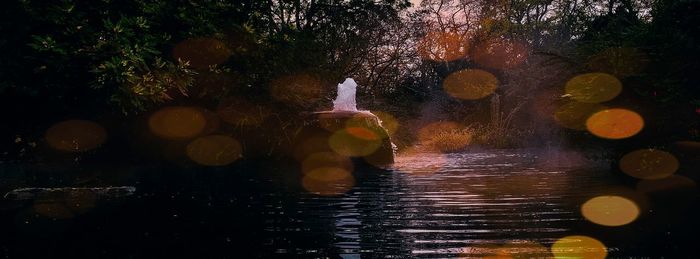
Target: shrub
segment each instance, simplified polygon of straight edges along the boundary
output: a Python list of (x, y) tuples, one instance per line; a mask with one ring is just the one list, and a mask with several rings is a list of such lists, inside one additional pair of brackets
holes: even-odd
[(443, 131), (438, 132), (430, 138), (424, 141), (426, 142), (423, 144), (432, 150), (436, 151), (449, 153), (450, 152), (458, 152), (463, 150), (467, 146), (471, 143), (474, 133), (471, 128), (466, 128), (464, 129), (455, 129)]

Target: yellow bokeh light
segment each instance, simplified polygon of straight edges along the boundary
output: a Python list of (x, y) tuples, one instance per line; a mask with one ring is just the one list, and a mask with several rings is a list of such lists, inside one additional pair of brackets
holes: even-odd
[(193, 38), (182, 41), (173, 48), (173, 57), (176, 59), (180, 59), (184, 61), (188, 61), (191, 67), (199, 69), (205, 69), (213, 65), (221, 64), (228, 60), (232, 53), (230, 49), (222, 41), (212, 38)]
[(195, 107), (174, 106), (161, 109), (151, 115), (148, 122), (150, 128), (153, 133), (163, 138), (172, 139), (185, 139), (194, 137), (200, 134), (204, 131), (207, 124), (207, 121), (205, 116), (200, 109)]
[(194, 140), (187, 145), (186, 152), (189, 158), (199, 164), (209, 166), (223, 166), (232, 163), (242, 157), (242, 147), (238, 141), (230, 137), (222, 135), (211, 135), (209, 136), (201, 137)]
[(633, 136), (640, 132), (644, 126), (644, 121), (640, 115), (635, 112), (625, 109), (606, 109), (590, 116), (586, 122), (586, 126), (589, 132), (599, 137), (609, 139), (621, 139)]
[(653, 149), (641, 149), (629, 153), (622, 157), (619, 166), (622, 171), (631, 176), (642, 179), (659, 179), (667, 177), (671, 175), (677, 171), (679, 167), (679, 163), (675, 156), (665, 151)]
[(525, 61), (528, 55), (528, 51), (525, 45), (515, 41), (501, 38), (494, 38), (477, 44), (471, 51), (471, 58), (479, 65), (490, 68), (501, 69), (511, 68), (521, 64)]
[(271, 94), (274, 99), (290, 104), (301, 106), (307, 106), (313, 104), (313, 102), (320, 99), (323, 94), (323, 89), (321, 81), (317, 78), (307, 74), (300, 74), (298, 75), (287, 76), (276, 79), (271, 82)]
[(603, 73), (588, 73), (586, 74), (578, 75), (568, 81), (565, 86), (565, 93), (571, 96), (571, 98), (579, 102), (588, 103), (598, 103), (611, 100), (621, 93), (622, 89), (622, 84), (618, 79), (611, 75)]
[(551, 247), (551, 251), (555, 258), (559, 259), (570, 258), (593, 259), (604, 259), (607, 255), (607, 249), (603, 243), (593, 238), (586, 236), (574, 235), (576, 236), (570, 236), (564, 237), (556, 241)]
[(368, 141), (377, 142), (379, 143), (378, 151), (363, 156), (363, 160), (369, 164), (379, 167), (384, 167), (394, 162), (394, 157), (392, 145), (388, 139), (390, 134), (388, 131), (390, 129), (383, 128), (380, 124), (380, 118), (366, 114), (360, 113), (347, 121), (345, 130), (354, 137)]
[(601, 105), (592, 103), (569, 102), (562, 105), (558, 108), (554, 114), (554, 118), (557, 123), (562, 126), (566, 128), (577, 130), (586, 130), (586, 122), (589, 117), (593, 114), (597, 112), (605, 109), (605, 107)]
[(389, 137), (387, 130), (380, 125), (379, 118), (365, 113), (359, 113), (346, 120), (345, 125), (345, 129), (352, 135), (358, 138), (374, 141), (387, 138)]
[(623, 197), (609, 195), (611, 196), (601, 196), (593, 198), (585, 202), (581, 207), (581, 214), (588, 220), (599, 225), (610, 226), (619, 226), (628, 224), (634, 221), (639, 216), (640, 210), (638, 206), (632, 201)]
[(368, 129), (364, 128), (355, 127), (340, 130), (331, 135), (328, 141), (330, 148), (337, 153), (344, 156), (353, 157), (368, 156), (378, 150), (382, 143), (382, 141), (375, 133)]
[(347, 157), (338, 154), (334, 152), (318, 152), (310, 155), (303, 160), (302, 165), (302, 171), (305, 175), (312, 171), (319, 168), (339, 168), (344, 170), (348, 172), (352, 172), (354, 167), (352, 161)]
[(453, 61), (459, 59), (465, 58), (468, 50), (468, 41), (463, 37), (455, 33), (444, 32), (430, 32), (420, 40), (417, 46), (417, 50), (421, 58), (437, 61)]
[(305, 175), (302, 180), (302, 186), (309, 192), (323, 196), (334, 196), (341, 195), (352, 189), (355, 183), (355, 180), (351, 173), (341, 168), (329, 167), (323, 167), (312, 170)]
[(494, 93), (499, 83), (498, 79), (492, 74), (486, 71), (477, 69), (464, 69), (450, 74), (443, 82), (443, 89), (451, 96), (459, 99), (474, 100), (483, 98)]
[[(509, 256), (504, 258), (524, 259), (527, 258), (553, 258), (548, 248), (536, 242), (525, 240), (514, 240), (505, 244), (498, 249), (498, 253), (496, 253), (497, 256)], [(500, 258), (502, 257), (495, 257)]]
[(107, 135), (106, 130), (101, 126), (95, 122), (84, 120), (67, 120), (53, 125), (46, 131), (45, 136), (46, 141), (52, 148), (63, 151), (74, 152), (81, 152), (91, 150), (97, 148), (106, 141)]
[(464, 257), (469, 258), (480, 258), (487, 259), (485, 258), (496, 259), (510, 259), (549, 258), (553, 258), (548, 248), (536, 242), (525, 240), (513, 240), (503, 245), (491, 244), (483, 244), (478, 246), (466, 247), (460, 249), (460, 258)]
[(372, 113), (376, 115), (380, 120), (381, 121), (381, 125), (387, 132), (389, 136), (393, 136), (396, 132), (400, 126), (399, 122), (398, 121), (394, 116), (389, 113), (380, 111), (372, 111)]
[(235, 97), (227, 97), (219, 103), (216, 111), (223, 121), (234, 126), (253, 126), (262, 124), (271, 113), (270, 109), (265, 106), (257, 105), (244, 99)]

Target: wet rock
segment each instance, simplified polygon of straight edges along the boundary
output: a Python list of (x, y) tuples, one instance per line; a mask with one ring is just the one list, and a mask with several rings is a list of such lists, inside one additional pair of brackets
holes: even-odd
[(305, 132), (302, 136), (301, 141), (297, 146), (309, 145), (302, 142), (307, 138), (316, 138), (324, 139), (328, 146), (324, 145), (316, 149), (315, 152), (332, 151), (353, 158), (357, 160), (361, 160), (371, 165), (378, 166), (388, 165), (394, 163), (394, 148), (388, 133), (382, 126), (377, 116), (368, 111), (324, 111), (311, 114), (305, 121), (306, 125)]

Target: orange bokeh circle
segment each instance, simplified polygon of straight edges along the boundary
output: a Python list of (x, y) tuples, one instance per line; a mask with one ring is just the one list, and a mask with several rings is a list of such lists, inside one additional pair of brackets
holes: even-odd
[(45, 132), (45, 139), (52, 148), (63, 151), (74, 152), (81, 152), (97, 148), (106, 141), (107, 135), (106, 130), (101, 126), (95, 122), (84, 120), (68, 120), (54, 124)]
[(590, 133), (599, 137), (607, 139), (621, 139), (633, 136), (640, 132), (644, 126), (644, 120), (638, 113), (625, 109), (615, 108), (617, 109), (608, 109), (595, 113), (588, 118), (586, 122), (586, 127)]

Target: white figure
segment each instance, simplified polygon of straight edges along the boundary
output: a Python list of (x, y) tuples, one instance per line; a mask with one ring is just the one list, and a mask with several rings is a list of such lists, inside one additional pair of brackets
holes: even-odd
[(356, 93), (357, 83), (351, 78), (346, 78), (342, 84), (338, 84), (338, 91), (337, 98), (333, 102), (334, 107), (333, 110), (336, 111), (358, 111), (356, 105)]

